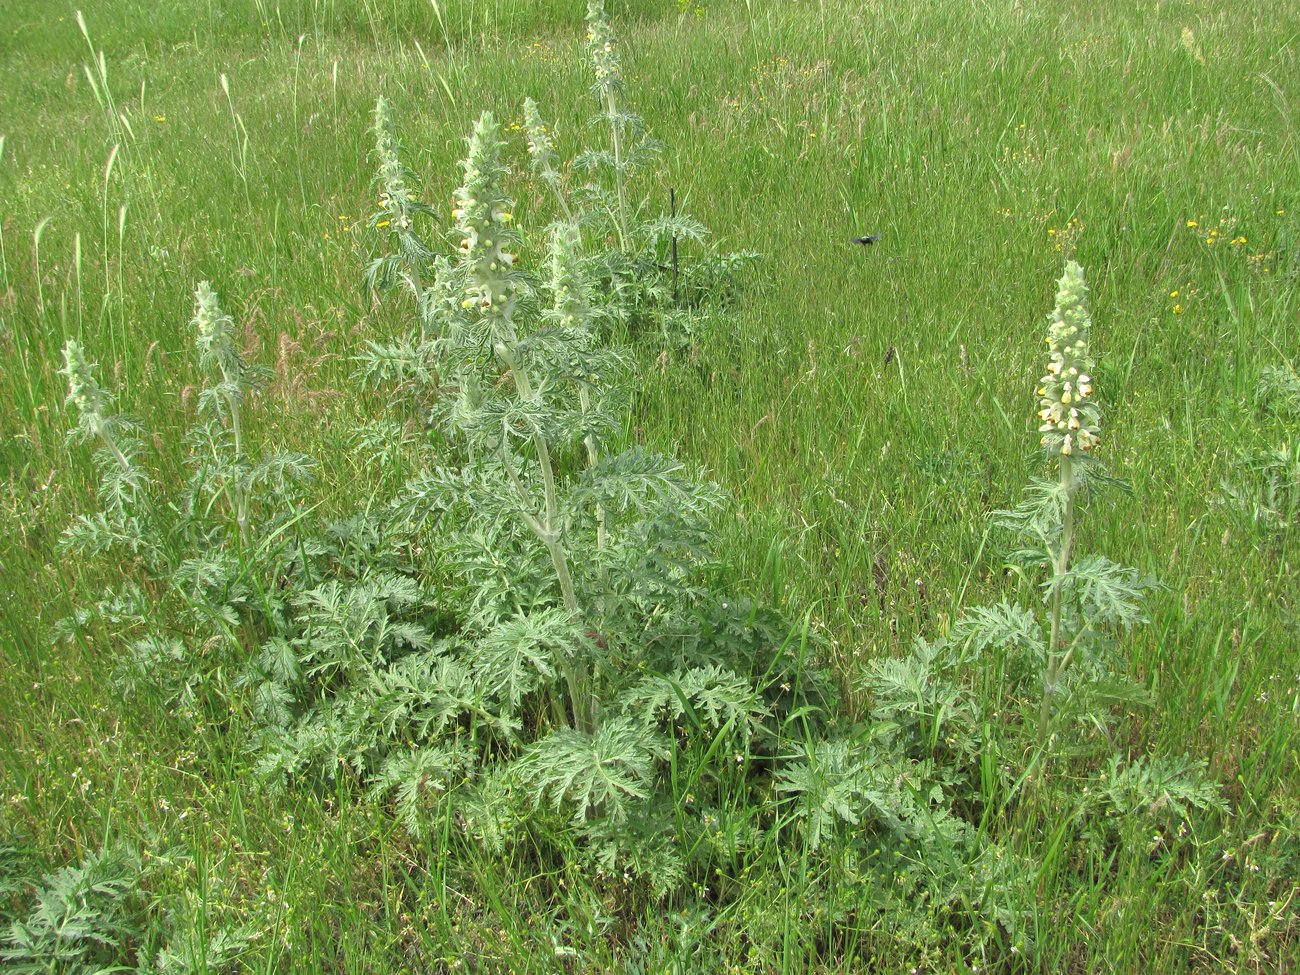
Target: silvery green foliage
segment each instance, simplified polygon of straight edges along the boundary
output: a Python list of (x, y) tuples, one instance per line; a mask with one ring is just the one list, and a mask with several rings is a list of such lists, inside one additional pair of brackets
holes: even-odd
[(97, 383), (94, 365), (87, 360), (79, 343), (69, 338), (64, 349), (64, 366), (59, 372), (67, 378), (69, 391), (65, 404), (75, 411), (75, 425), (68, 431), (69, 442), (95, 442), (94, 464), (99, 476), (97, 495), (101, 510), (92, 515), (79, 515), (64, 534), (64, 545), (79, 554), (91, 556), (117, 549), (150, 558), (156, 556), (151, 537), (150, 515), (145, 497), (150, 480), (138, 462), (143, 449), (138, 421), (128, 415), (112, 411), (112, 396)]
[[(64, 352), (70, 404), (77, 412), (73, 437), (94, 437), (103, 445), (96, 459), (102, 474), (101, 512), (79, 516), (66, 538), (82, 552), (103, 552), (116, 546), (140, 555), (131, 566), (148, 585), (126, 577), (92, 610), (82, 608), (55, 630), (65, 638), (96, 620), (113, 628), (128, 649), (119, 660), (114, 677), (124, 691), (150, 685), (168, 702), (193, 704), (204, 693), (221, 693), (206, 677), (242, 647), (240, 629), (283, 626), (290, 612), (291, 582), (305, 566), (309, 548), (301, 543), (315, 530), (305, 498), (314, 464), (301, 454), (263, 450), (249, 442), (245, 417), (270, 372), (246, 362), (237, 345), (235, 320), (222, 310), (216, 294), (205, 281), (197, 286), (193, 322), (196, 352), (206, 378), (197, 392), (197, 419), (184, 436), (190, 473), (181, 490), (170, 490), (164, 479), (148, 477), (138, 464), (142, 451), (135, 423), (110, 410), (111, 396), (95, 382), (93, 370), (74, 341)], [(153, 629), (164, 608), (170, 614), (178, 609), (193, 631), (174, 629), (163, 634)]]
[(1215, 811), (1226, 813), (1228, 808), (1217, 785), (1209, 779), (1205, 764), (1183, 756), (1143, 756), (1127, 761), (1117, 754), (1108, 759), (1106, 769), (1094, 778), (1088, 791), (1087, 805), (1093, 808), (1100, 807), (1107, 816), (1140, 821), (1141, 826), (1176, 824), (1190, 819), (1198, 812)]
[(234, 320), (221, 309), (217, 295), (205, 281), (196, 287), (196, 311), (192, 321), (201, 365), (207, 372), (198, 396), (198, 420), (186, 434), (188, 478), (177, 509), (179, 517), (170, 532), (184, 543), (169, 580), (202, 626), (215, 627), (223, 643), (235, 652), (241, 647), (236, 630), (257, 619), (278, 626), (287, 615), (286, 585), (269, 585), (267, 580), (290, 580), (303, 567), (303, 521), (316, 463), (301, 453), (261, 449), (253, 445), (245, 432), (247, 405), (271, 376), (267, 368), (247, 363), (235, 342)]
[(1056, 308), (1049, 317), (1047, 371), (1039, 386), (1042, 445), (1060, 474), (1056, 479), (1032, 478), (1019, 507), (994, 513), (994, 524), (1012, 533), (1019, 543), (1007, 559), (1025, 578), (1040, 578), (1043, 610), (1004, 603), (967, 612), (948, 636), (973, 660), (999, 660), (1013, 683), (1005, 690), (1021, 706), (1030, 700), (1038, 683), (1039, 735), (1043, 742), (1060, 716), (1084, 730), (1107, 729), (1114, 706), (1143, 700), (1142, 690), (1121, 674), (1114, 651), (1118, 637), (1145, 621), (1144, 596), (1158, 584), (1149, 576), (1097, 554), (1078, 556), (1074, 549), (1076, 520), (1083, 512), (1081, 501), (1094, 488), (1110, 484), (1092, 452), (1099, 442), (1100, 414), (1089, 373), (1093, 365), (1089, 345), (1091, 322), (1082, 267), (1070, 261), (1059, 283)]
[(21, 975), (56, 972), (72, 975), (92, 975), (132, 960), (143, 932), (138, 884), (142, 867), (138, 855), (123, 845), (89, 853), (78, 865), (64, 867), (44, 877), (36, 887), (27, 913), (12, 922), (0, 940), (0, 958), (6, 971)]
[[(669, 193), (663, 185), (638, 190), (665, 146), (648, 135), (641, 117), (627, 110), (617, 34), (601, 0), (589, 0), (587, 14), (589, 62), (599, 112), (587, 123), (594, 142), (606, 143), (579, 151), (566, 168), (555, 149), (555, 136), (532, 99), (525, 99), (524, 118), (532, 167), (556, 196), (564, 221), (577, 224), (587, 238), (609, 243), (585, 260), (588, 276), (601, 293), (610, 296), (600, 328), (603, 335), (616, 325), (621, 334), (652, 337), (671, 349), (690, 348), (707, 325), (710, 312), (724, 306), (735, 295), (744, 274), (759, 256), (754, 252), (721, 252), (707, 245), (708, 229), (698, 221), (681, 213), (664, 213)], [(676, 241), (682, 255), (690, 251), (692, 259), (681, 259), (672, 242)], [(563, 188), (571, 183), (572, 203)]]
[(1300, 443), (1284, 442), (1277, 447), (1267, 447), (1245, 452), (1239, 459), (1237, 476), (1221, 483), (1221, 503), (1250, 523), (1273, 533), (1285, 531), (1300, 519)]
[[(789, 803), (787, 815), (797, 824), (811, 852), (820, 853), (826, 866), (826, 890), (849, 884), (879, 892), (874, 901), (880, 920), (858, 915), (853, 921), (901, 931), (915, 943), (940, 942), (953, 919), (979, 918), (978, 926), (962, 933), (972, 948), (981, 950), (1016, 945), (1022, 950), (1032, 943), (1033, 900), (1021, 893), (1033, 883), (1034, 864), (992, 841), (955, 809), (953, 795), (961, 781), (958, 766), (918, 755), (934, 748), (910, 731), (883, 720), (864, 735), (800, 742), (795, 755), (777, 774), (775, 788)], [(914, 686), (926, 681), (928, 651), (918, 647), (918, 656), (908, 661), (909, 674), (867, 679), (886, 702), (892, 681)], [(882, 705), (878, 714), (887, 714), (900, 704), (904, 713), (910, 710), (900, 698)], [(819, 884), (808, 890), (809, 899), (816, 903), (821, 889)], [(827, 911), (837, 910), (830, 900)]]
[(860, 828), (867, 824), (875, 825), (903, 840), (919, 837), (939, 819), (947, 819), (946, 810), (935, 816), (923, 815), (921, 807), (941, 800), (943, 792), (931, 783), (931, 765), (899, 761), (883, 763), (878, 749), (864, 749), (860, 740), (836, 739), (827, 741), (812, 741), (802, 746), (803, 753), (778, 775), (777, 791), (796, 797), (793, 815), (803, 821), (810, 849), (816, 850), (843, 825)]
[(152, 970), (142, 965), (140, 970), (155, 975), (220, 975), (247, 970), (239, 964), (241, 955), (249, 951), (260, 932), (247, 925), (236, 927), (220, 927), (213, 930), (204, 930), (193, 922), (193, 914), (183, 919), (189, 923), (172, 923), (177, 930), (155, 956)]
[(1255, 392), (1256, 401), (1262, 409), (1269, 413), (1287, 418), (1293, 418), (1300, 414), (1300, 376), (1293, 367), (1289, 365), (1267, 367), (1262, 370)]
[(6, 901), (0, 899), (0, 967), (17, 975), (98, 975), (116, 971), (171, 975), (218, 975), (237, 970), (237, 962), (259, 934), (250, 923), (230, 927), (219, 922), (217, 906), (211, 900), (213, 877), (202, 887), (203, 897), (193, 888), (161, 898), (146, 887), (160, 863), (171, 863), (168, 857), (146, 861), (127, 843), (117, 842), (85, 854), (80, 861), (38, 878), (7, 869), (14, 849), (0, 846), (0, 897), (23, 894), (26, 903), (16, 916), (5, 916)]
[(194, 325), (200, 364), (207, 374), (198, 396), (199, 422), (189, 432), (191, 471), (185, 510), (192, 523), (204, 520), (196, 516), (199, 511), (206, 513), (225, 507), (243, 541), (249, 543), (249, 516), (256, 516), (262, 499), (263, 530), (275, 530), (268, 523), (290, 514), (284, 507), (294, 508), (301, 499), (300, 489), (310, 478), (312, 462), (301, 454), (251, 451), (244, 438), (243, 407), (248, 398), (265, 385), (271, 373), (264, 367), (247, 364), (236, 343), (234, 319), (223, 311), (208, 281), (196, 286)]
[[(723, 497), (675, 460), (639, 448), (616, 450), (628, 417), (627, 357), (599, 342), (594, 325), (611, 315), (605, 296), (597, 300), (575, 225), (553, 227), (545, 276), (521, 273), (497, 127), (488, 115), (476, 128), (455, 215), (462, 242), (458, 258), (431, 257), (396, 240), (396, 276), (416, 297), (412, 326), (402, 347), (373, 345), (363, 369), (369, 381), (393, 385), (445, 444), (437, 462), (402, 484), (394, 475), (424, 440), (398, 419), (378, 418), (351, 437), (377, 489), (368, 509), (328, 522), (316, 518), (306, 458), (258, 450), (245, 431), (263, 374), (246, 363), (234, 342), (235, 327), (209, 287), (199, 287), (195, 320), (200, 358), (209, 379), (199, 397), (200, 421), (188, 436), (193, 473), (179, 499), (159, 497), (157, 507), (170, 515), (168, 564), (157, 567), (190, 632), (149, 633), (147, 611), (135, 614), (120, 676), (126, 688), (148, 684), (191, 709), (238, 692), (252, 719), (258, 764), (270, 782), (306, 783), (343, 774), (361, 780), (375, 801), (388, 801), (414, 834), (451, 808), (467, 836), (498, 852), (517, 842), (526, 823), (540, 818), (585, 837), (580, 852), (596, 870), (631, 871), (665, 893), (685, 877), (681, 822), (663, 793), (668, 755), (683, 745), (744, 755), (771, 744), (769, 706), (748, 673), (765, 668), (784, 633), (775, 616), (713, 592), (710, 519)], [(407, 174), (394, 166), (392, 127), (378, 126), (388, 219), (429, 215), (404, 196)], [(744, 765), (723, 763), (695, 774), (693, 808), (702, 817), (731, 790), (746, 788)], [(215, 678), (236, 673), (234, 688)]]

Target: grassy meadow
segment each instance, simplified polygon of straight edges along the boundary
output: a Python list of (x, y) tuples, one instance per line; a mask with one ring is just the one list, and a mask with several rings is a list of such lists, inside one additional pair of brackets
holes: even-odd
[[(1117, 635), (1113, 660), (1142, 692), (1115, 696), (1079, 749), (1046, 759), (998, 702), (998, 673), (974, 663), (953, 679), (973, 701), (968, 754), (914, 761), (917, 797), (939, 781), (966, 833), (999, 864), (941, 903), (925, 838), (912, 836), (886, 869), (867, 815), (849, 810), (821, 842), (761, 769), (718, 801), (722, 839), (664, 890), (621, 865), (595, 873), (571, 820), (543, 807), (502, 850), (477, 845), (441, 806), (414, 835), (390, 799), (350, 774), (304, 775), (272, 788), (257, 757), (256, 704), (213, 632), (127, 554), (80, 557), (61, 541), (74, 517), (98, 510), (92, 446), (73, 442), (62, 348), (77, 339), (119, 408), (144, 426), (140, 458), (163, 497), (191, 477), (186, 442), (205, 384), (191, 329), (196, 283), (213, 282), (245, 358), (272, 371), (246, 405), (245, 436), (317, 462), (303, 519), (377, 510), (451, 447), (392, 391), (358, 381), (357, 358), (410, 325), (409, 303), (371, 300), (361, 276), (384, 245), (375, 223), (373, 106), (381, 94), (391, 103), (414, 193), (433, 207), (426, 238), (440, 255), (457, 253), (451, 210), (474, 120), (490, 109), (503, 127), (522, 267), (541, 267), (555, 203), (528, 166), (522, 100), (536, 98), (562, 160), (601, 140), (580, 0), (223, 0), (162, 5), (136, 0), (5, 0), (0, 13), (0, 962), (28, 971), (451, 972), (1290, 972), (1300, 970), (1300, 631), (1295, 522), (1300, 513), (1300, 5), (1287, 0), (1152, 2), (610, 0), (625, 82), (622, 101), (666, 147), (628, 186), (653, 216), (676, 206), (710, 228), (709, 246), (762, 255), (739, 272), (738, 297), (674, 343), (648, 331), (626, 335), (630, 408), (610, 441), (674, 455), (723, 489), (709, 584), (782, 613), (784, 647), (826, 687), (824, 700), (785, 710), (770, 763), (789, 757), (796, 727), (867, 747), (885, 732), (872, 668), (946, 635), (971, 608), (1006, 600), (1042, 611), (1041, 577), (1012, 561), (992, 513), (1017, 506), (1031, 477), (1056, 477), (1039, 444), (1037, 406), (1047, 317), (1067, 258), (1079, 261), (1091, 290), (1093, 377), (1103, 413), (1099, 459), (1121, 484), (1079, 511), (1075, 544), (1153, 578), (1139, 625)], [(128, 850), (136, 881), (117, 903), (124, 936), (86, 963), (2, 954), (48, 876), (107, 849)], [(1094, 804), (1111, 758), (1188, 757), (1216, 798), (1198, 806), (1149, 783), (1142, 802)], [(186, 641), (198, 676), (174, 697), (113, 678), (129, 641), (151, 627)], [(683, 822), (712, 765), (732, 761), (722, 731), (660, 765), (668, 817)], [(395, 409), (409, 433), (376, 463), (357, 445), (356, 430)], [(151, 600), (149, 611), (85, 612), (128, 581)], [(454, 593), (452, 569), (426, 563), (427, 593)], [(681, 241), (682, 265), (701, 259), (705, 245)]]

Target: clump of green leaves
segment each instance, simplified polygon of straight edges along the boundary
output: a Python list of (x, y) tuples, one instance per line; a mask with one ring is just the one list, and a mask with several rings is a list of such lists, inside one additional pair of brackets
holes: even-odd
[(20, 975), (93, 975), (116, 971), (169, 975), (216, 974), (231, 972), (256, 935), (250, 925), (226, 925), (221, 906), (189, 889), (178, 896), (156, 891), (166, 859), (149, 861), (127, 842), (117, 841), (86, 853), (79, 861), (42, 876), (30, 876), (26, 870), (8, 871), (14, 848), (0, 847), (0, 895), (22, 894), (24, 905), (11, 915), (0, 899), (0, 957), (5, 971)]
[[(401, 235), (385, 235), (397, 250), (369, 269), (371, 286), (400, 281), (416, 299), (411, 360), (424, 371), (414, 406), (448, 444), (444, 454), (396, 493), (334, 521), (319, 520), (310, 496), (312, 463), (299, 455), (259, 449), (249, 438), (249, 410), (269, 374), (248, 362), (235, 341), (236, 326), (206, 282), (196, 289), (195, 343), (205, 380), (187, 439), (190, 476), (178, 494), (135, 473), (137, 449), (75, 345), (67, 369), (80, 431), (99, 440), (105, 477), (133, 476), (108, 511), (119, 525), (136, 508), (150, 513), (148, 527), (135, 532), (157, 552), (124, 608), (106, 599), (98, 613), (131, 648), (118, 671), (125, 689), (148, 687), (192, 715), (204, 700), (252, 720), (259, 766), (274, 782), (309, 783), (343, 773), (357, 777), (376, 800), (391, 800), (413, 833), (454, 808), (470, 836), (494, 849), (519, 841), (524, 822), (552, 819), (560, 831), (576, 829), (591, 860), (611, 871), (632, 870), (661, 892), (679, 883), (698, 844), (682, 831), (703, 833), (711, 804), (747, 790), (747, 762), (710, 765), (707, 756), (772, 750), (764, 676), (786, 634), (778, 618), (724, 593), (710, 548), (720, 493), (670, 457), (618, 446), (629, 412), (626, 356), (604, 344), (595, 326), (613, 313), (597, 294), (575, 224), (552, 227), (545, 277), (522, 272), (499, 130), (489, 114), (475, 128), (457, 201), (458, 257), (430, 259)], [(389, 112), (377, 111), (377, 156), (389, 223), (424, 213), (409, 196)], [(691, 760), (694, 819), (675, 816), (666, 774)], [(367, 377), (412, 390), (411, 373), (380, 368)], [(377, 464), (389, 453), (370, 437)]]
[(150, 512), (146, 499), (149, 478), (138, 462), (143, 448), (139, 423), (131, 416), (112, 410), (112, 396), (97, 383), (94, 365), (87, 360), (79, 342), (70, 338), (63, 349), (64, 365), (60, 372), (68, 381), (66, 405), (75, 410), (75, 424), (69, 432), (69, 441), (98, 443), (93, 460), (100, 479), (96, 494), (102, 510), (93, 515), (79, 515), (65, 535), (66, 545), (75, 552), (89, 557), (118, 547), (136, 554), (156, 555)]
[(27, 913), (12, 921), (0, 942), (0, 955), (6, 970), (21, 975), (56, 972), (72, 975), (90, 975), (133, 960), (144, 932), (141, 897), (138, 885), (142, 869), (138, 856), (126, 846), (116, 846), (88, 854), (78, 865), (60, 868), (36, 884)]
[[(139, 422), (111, 410), (111, 396), (95, 382), (93, 369), (74, 340), (64, 350), (70, 405), (75, 412), (74, 438), (95, 437), (102, 444), (95, 461), (101, 473), (100, 513), (79, 516), (66, 534), (66, 544), (82, 554), (132, 553), (134, 574), (108, 591), (93, 611), (83, 610), (59, 628), (67, 635), (95, 617), (115, 627), (130, 649), (118, 662), (117, 677), (128, 687), (148, 685), (164, 691), (164, 699), (193, 698), (202, 680), (196, 646), (216, 648), (215, 659), (241, 648), (240, 628), (273, 626), (285, 613), (285, 586), (271, 583), (293, 577), (303, 566), (301, 523), (307, 513), (304, 500), (314, 465), (302, 454), (258, 449), (248, 442), (245, 419), (248, 405), (269, 376), (269, 371), (246, 362), (235, 341), (235, 325), (206, 281), (196, 287), (193, 324), (196, 350), (205, 378), (197, 395), (197, 418), (186, 434), (188, 477), (180, 492), (168, 491), (165, 480), (144, 473)], [(190, 621), (186, 628), (156, 629), (156, 618), (178, 612)]]
[[(442, 264), (430, 289), (448, 299), (431, 304), (433, 373), (447, 378), (431, 417), (455, 449), (446, 462), (415, 477), (396, 506), (453, 576), (448, 591), (457, 619), (455, 633), (376, 667), (367, 689), (352, 682), (338, 700), (383, 689), (391, 733), (416, 739), (379, 765), (374, 787), (395, 795), (413, 829), (441, 796), (453, 796), (467, 828), (491, 846), (508, 841), (511, 808), (558, 814), (585, 836), (597, 861), (651, 872), (650, 883), (662, 888), (683, 871), (682, 855), (670, 845), (652, 844), (662, 855), (647, 859), (629, 838), (677, 831), (664, 794), (669, 757), (685, 739), (745, 754), (761, 742), (768, 704), (750, 674), (780, 638), (775, 619), (711, 589), (710, 517), (722, 500), (716, 488), (697, 482), (679, 461), (640, 449), (614, 449), (628, 417), (627, 357), (605, 345), (595, 325), (611, 308), (597, 303), (577, 226), (561, 222), (550, 229), (547, 277), (538, 279), (519, 268), (518, 242), (498, 125), (487, 113), (475, 126), (454, 213), (460, 244), (456, 263)], [(698, 773), (698, 809), (707, 811), (709, 790), (743, 788), (744, 775), (723, 767)]]
[[(1033, 947), (1032, 904), (1021, 885), (1034, 876), (1035, 865), (983, 828), (987, 790), (977, 771), (990, 754), (986, 711), (967, 678), (968, 659), (956, 644), (918, 639), (906, 656), (874, 660), (859, 678), (858, 689), (873, 701), (869, 720), (852, 727), (808, 728), (776, 775), (775, 791), (783, 798), (783, 815), (795, 827), (808, 852), (826, 871), (804, 894), (837, 924), (878, 928), (917, 947), (919, 961), (956, 940), (964, 943), (973, 958), (988, 958), (1010, 949), (1013, 954)], [(870, 914), (863, 914), (862, 898), (846, 901), (836, 890), (870, 890)]]

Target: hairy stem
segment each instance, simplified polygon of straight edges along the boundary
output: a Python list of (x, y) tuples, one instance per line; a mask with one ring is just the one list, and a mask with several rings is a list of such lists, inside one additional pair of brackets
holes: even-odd
[(1059, 678), (1071, 656), (1060, 657), (1062, 604), (1065, 578), (1069, 569), (1074, 530), (1074, 499), (1075, 487), (1072, 459), (1063, 453), (1060, 457), (1060, 483), (1065, 499), (1062, 517), (1060, 544), (1053, 570), (1054, 582), (1051, 615), (1051, 627), (1044, 674), (1043, 692), (1040, 710), (1038, 735), (1040, 747), (1047, 742), (1051, 721), (1053, 700)]
[[(555, 554), (550, 545), (546, 527), (538, 518), (532, 507), (532, 498), (514, 468), (508, 447), (509, 430), (503, 428), (503, 433), (500, 452), (507, 476), (521, 501), (520, 515), (526, 524), (547, 547), (553, 558)], [(567, 660), (560, 656), (558, 664), (568, 689), (578, 726), (583, 728), (585, 724), (578, 707), (585, 699), (582, 689), (586, 676), (576, 673)], [(552, 713), (559, 726), (570, 726), (571, 724), (558, 699), (552, 699)]]
[(97, 428), (97, 432), (101, 441), (124, 472), (131, 470), (131, 464), (117, 444), (115, 439), (101, 423)]
[(566, 223), (575, 223), (574, 215), (561, 186), (559, 174), (552, 168), (548, 166), (543, 169), (543, 178), (554, 194), (565, 216)]
[(607, 88), (605, 93), (607, 114), (610, 122), (614, 160), (615, 180), (618, 202), (617, 224), (621, 248), (626, 251), (628, 247), (628, 237), (626, 219), (626, 206), (622, 156), (621, 129), (614, 93), (611, 89)]
[[(597, 528), (597, 548), (602, 551), (606, 548), (607, 538), (607, 517), (602, 505), (597, 504), (596, 508)], [(594, 434), (588, 433), (584, 439), (590, 469), (598, 465), (599, 455)], [(590, 412), (590, 393), (585, 385), (580, 385), (579, 390), (580, 405), (585, 417)]]
[[(546, 547), (556, 572), (565, 609), (576, 615), (581, 614), (567, 555), (562, 542), (559, 520), (557, 484), (549, 448), (540, 431), (534, 429), (531, 436), (543, 480), (544, 510), (542, 520), (529, 510), (524, 512), (525, 520)], [(588, 732), (592, 730), (592, 704), (585, 690), (589, 685), (585, 665), (576, 660), (573, 666), (564, 665), (565, 677), (569, 687), (575, 727)], [(513, 348), (502, 343), (496, 346), (496, 354), (510, 371), (521, 399), (532, 399), (533, 390), (526, 368), (518, 360)], [(530, 501), (526, 490), (508, 466), (511, 478), (526, 504)]]

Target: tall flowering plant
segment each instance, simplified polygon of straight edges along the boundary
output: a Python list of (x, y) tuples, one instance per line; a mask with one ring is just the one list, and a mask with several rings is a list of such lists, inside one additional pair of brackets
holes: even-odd
[(1095, 452), (1100, 442), (1101, 410), (1095, 396), (1092, 375), (1095, 364), (1090, 347), (1091, 316), (1083, 268), (1071, 260), (1059, 281), (1055, 308), (1048, 317), (1046, 370), (1036, 389), (1040, 441), (1056, 477), (1033, 478), (1019, 507), (995, 514), (995, 523), (1016, 533), (1028, 543), (1010, 556), (1028, 576), (1048, 569), (1042, 585), (1048, 617), (1041, 622), (1035, 612), (1007, 604), (973, 611), (953, 625), (952, 642), (979, 652), (994, 646), (1023, 653), (1040, 679), (1036, 726), (1039, 744), (1048, 746), (1064, 712), (1072, 715), (1082, 727), (1104, 727), (1111, 705), (1141, 698), (1139, 691), (1111, 673), (1117, 635), (1143, 620), (1143, 593), (1156, 584), (1149, 578), (1096, 554), (1076, 555), (1076, 527), (1089, 487), (1105, 482)]
[(1099, 442), (1101, 409), (1093, 398), (1091, 372), (1095, 365), (1089, 346), (1091, 318), (1088, 306), (1088, 294), (1082, 267), (1071, 259), (1059, 281), (1055, 308), (1049, 317), (1047, 370), (1037, 391), (1040, 398), (1041, 442), (1048, 455), (1058, 461), (1060, 503), (1060, 536), (1053, 563), (1051, 626), (1047, 650), (1039, 722), (1039, 740), (1047, 737), (1057, 685), (1062, 669), (1070, 663), (1073, 648), (1063, 653), (1062, 615), (1064, 598), (1074, 540), (1075, 500), (1079, 485), (1075, 473), (1077, 451), (1086, 457)]
[(155, 553), (150, 537), (149, 511), (146, 494), (149, 478), (137, 462), (142, 449), (139, 426), (133, 418), (113, 410), (113, 396), (97, 382), (94, 364), (88, 361), (79, 342), (70, 338), (63, 349), (64, 365), (60, 372), (68, 381), (66, 404), (75, 414), (75, 425), (69, 432), (69, 440), (97, 442), (94, 462), (100, 478), (97, 492), (102, 511), (93, 516), (79, 515), (65, 535), (65, 545), (83, 554), (94, 554), (122, 545), (136, 553)]

